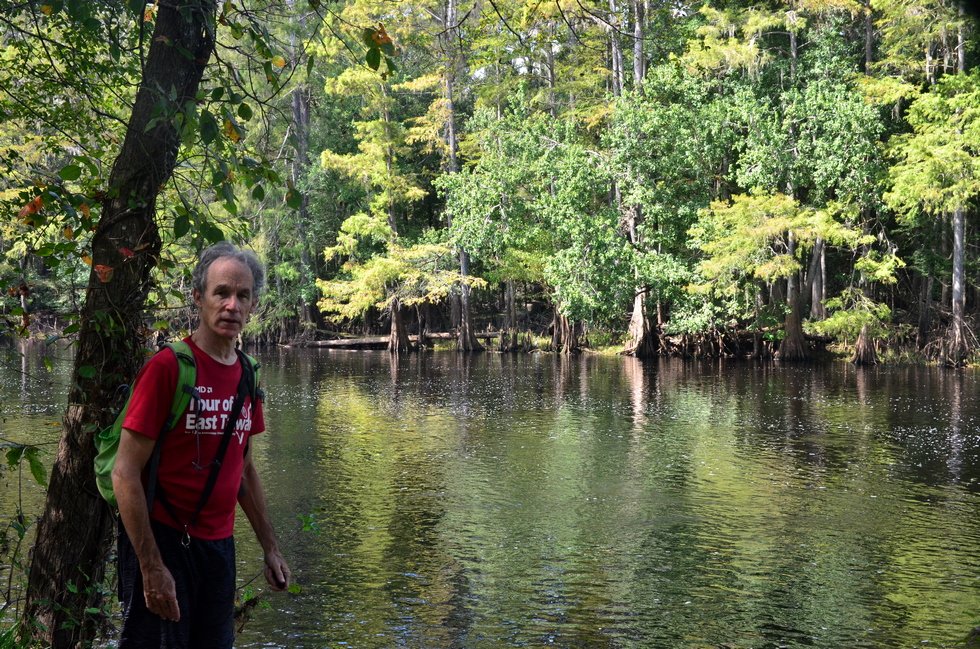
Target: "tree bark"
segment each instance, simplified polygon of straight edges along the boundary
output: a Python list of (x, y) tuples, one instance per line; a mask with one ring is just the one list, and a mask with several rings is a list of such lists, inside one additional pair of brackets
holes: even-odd
[[(151, 126), (154, 105), (173, 91), (173, 108), (178, 111), (195, 98), (204, 71), (214, 49), (215, 0), (188, 0), (180, 10), (162, 2), (158, 7), (155, 28), (122, 149), (114, 162), (92, 246), (93, 270), (90, 275), (63, 428), (33, 553), (24, 617), (24, 630), (34, 641), (58, 649), (83, 646), (95, 636), (101, 615), (87, 614), (86, 609), (100, 607), (106, 557), (112, 541), (112, 511), (95, 489), (93, 433), (110, 423), (117, 403), (117, 387), (133, 379), (143, 360), (144, 305), (150, 286), (150, 272), (161, 249), (154, 204), (161, 187), (171, 178), (181, 141), (171, 119), (160, 120)], [(113, 267), (112, 281), (102, 282), (95, 265)], [(137, 254), (127, 258), (119, 250), (124, 247)]]
[(940, 362), (946, 365), (958, 367), (963, 365), (973, 348), (973, 337), (966, 323), (965, 316), (965, 217), (963, 208), (959, 207), (954, 210), (952, 226), (953, 230), (953, 261), (951, 306), (952, 314), (950, 326), (945, 338), (940, 347)]
[(869, 334), (867, 325), (862, 327), (856, 342), (854, 353), (851, 362), (857, 365), (874, 365), (879, 363), (876, 350), (874, 343)]
[(786, 316), (784, 326), (784, 337), (777, 352), (776, 357), (782, 360), (803, 361), (811, 359), (809, 349), (802, 326), (803, 316), (806, 304), (806, 297), (812, 293), (812, 286), (816, 275), (819, 271), (819, 265), (824, 246), (823, 240), (818, 238), (814, 245), (805, 284), (802, 290), (797, 290), (795, 278), (791, 278), (788, 282), (787, 301), (789, 311)]
[(865, 6), (866, 10), (865, 19), (865, 46), (864, 69), (865, 74), (870, 75), (873, 61), (874, 25), (873, 11), (869, 0)]
[(411, 351), (411, 345), (401, 312), (402, 310), (400, 299), (396, 298), (392, 300), (390, 307), (391, 311), (391, 322), (388, 349), (392, 354), (399, 354)]
[(633, 311), (627, 335), (627, 339), (622, 354), (639, 358), (648, 358), (655, 357), (659, 351), (659, 337), (646, 310), (647, 292), (639, 289), (634, 299)]
[(554, 316), (551, 347), (552, 351), (563, 354), (571, 354), (581, 352), (581, 327), (579, 323), (572, 321), (565, 316), (561, 314), (556, 310)]
[(931, 311), (933, 280), (932, 275), (921, 277), (919, 282), (918, 313), (916, 343), (917, 349), (922, 350), (926, 344), (931, 321)]
[(821, 244), (821, 252), (818, 265), (813, 277), (811, 292), (811, 303), (810, 313), (811, 319), (818, 321), (826, 319), (827, 315), (826, 308), (824, 304), (825, 294), (825, 277), (826, 273), (825, 252), (825, 247)]
[(618, 11), (616, 0), (609, 0), (609, 21), (606, 26), (610, 38), (611, 54), (612, 88), (613, 96), (618, 97), (621, 95), (624, 85), (623, 57), (622, 50), (617, 29), (613, 24)]
[(643, 45), (644, 41), (645, 11), (644, 0), (633, 0), (634, 29), (633, 64), (634, 90), (643, 95), (643, 90), (642, 83), (646, 73), (646, 62)]

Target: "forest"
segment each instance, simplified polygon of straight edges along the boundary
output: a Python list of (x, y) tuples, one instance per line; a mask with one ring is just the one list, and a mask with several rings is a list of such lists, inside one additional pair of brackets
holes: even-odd
[[(433, 332), (450, 332), (460, 350), (531, 348), (543, 336), (544, 348), (567, 354), (600, 346), (639, 356), (665, 354), (806, 359), (829, 344), (866, 364), (885, 358), (963, 365), (975, 358), (980, 278), (975, 241), (980, 92), (973, 66), (974, 17), (956, 2), (816, 0), (789, 3), (592, 1), (444, 0), (444, 5), (358, 1), (224, 2), (213, 5), (214, 52), (192, 97), (179, 104), (173, 87), (157, 86), (142, 109), (136, 97), (151, 44), (171, 45), (164, 34), (151, 39), (163, 3), (67, 1), (4, 2), (0, 116), (3, 311), (6, 334), (74, 335), (90, 276), (109, 283), (121, 267), (150, 264), (144, 326), (163, 333), (187, 327), (186, 272), (196, 250), (223, 237), (247, 243), (269, 264), (271, 288), (247, 335), (253, 343), (300, 343), (353, 335), (390, 335), (390, 349), (404, 352)], [(105, 263), (93, 263), (93, 236), (109, 217), (104, 207), (130, 114), (147, 109), (146, 129), (167, 123), (177, 135), (151, 206), (160, 241), (152, 251), (117, 246)], [(476, 333), (498, 332), (482, 345)]]

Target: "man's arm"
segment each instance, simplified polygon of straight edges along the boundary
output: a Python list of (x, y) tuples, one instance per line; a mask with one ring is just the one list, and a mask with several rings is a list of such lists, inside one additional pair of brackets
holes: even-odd
[(263, 550), (266, 567), (265, 576), (272, 589), (280, 591), (289, 588), (291, 575), (288, 565), (281, 554), (273, 527), (270, 520), (261, 481), (252, 460), (251, 444), (249, 444), (244, 460), (242, 479), (242, 491), (239, 497), (239, 502), (254, 531)]
[(113, 485), (122, 522), (138, 558), (143, 579), (145, 601), (148, 609), (166, 620), (179, 621), (180, 614), (173, 577), (163, 561), (151, 529), (145, 491), (141, 479), (141, 474), (153, 451), (155, 440), (143, 435), (123, 428), (112, 474)]

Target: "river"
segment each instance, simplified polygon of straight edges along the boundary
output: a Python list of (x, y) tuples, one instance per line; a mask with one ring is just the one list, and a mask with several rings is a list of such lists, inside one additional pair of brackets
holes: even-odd
[[(629, 648), (950, 647), (980, 621), (980, 508), (977, 373), (920, 367), (856, 368), (843, 362), (819, 366), (735, 361), (642, 361), (620, 357), (430, 353), (393, 359), (385, 352), (270, 349), (255, 352), (262, 363), (268, 432), (256, 438), (255, 452), (275, 523), (301, 593), (273, 593), (251, 580), (262, 602), (239, 636), (236, 647), (471, 649), (506, 647)], [(0, 439), (56, 440), (67, 361), (55, 354), (51, 373), (34, 355), (8, 361), (0, 381), (6, 401)], [(261, 553), (239, 516), (239, 582), (249, 582), (261, 569)], [(17, 482), (7, 472), (0, 513), (9, 518)], [(25, 508), (40, 506), (40, 491), (26, 478)]]

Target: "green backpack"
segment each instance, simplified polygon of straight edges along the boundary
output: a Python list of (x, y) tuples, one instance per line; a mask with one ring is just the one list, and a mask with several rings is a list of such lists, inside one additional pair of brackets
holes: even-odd
[[(178, 363), (178, 380), (170, 411), (156, 440), (149, 463), (150, 473), (148, 477), (148, 507), (152, 508), (154, 491), (156, 486), (156, 476), (162, 444), (167, 433), (175, 427), (181, 414), (185, 412), (192, 399), (199, 399), (196, 388), (196, 365), (193, 352), (188, 344), (182, 340), (165, 344), (158, 353), (164, 353), (165, 348), (170, 349), (176, 356)], [(114, 492), (111, 476), (117, 454), (123, 424), (132, 395), (130, 390), (126, 402), (111, 426), (107, 427), (95, 435), (96, 456), (94, 461), (97, 487), (103, 498), (114, 507), (118, 506)], [(259, 379), (259, 363), (249, 356), (240, 352), (243, 368), (243, 380), (246, 381), (253, 405), (261, 396), (261, 391), (258, 387)]]

